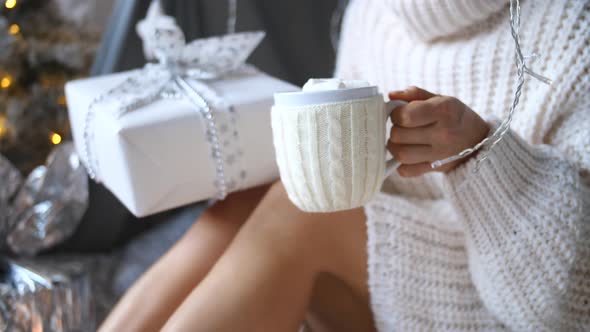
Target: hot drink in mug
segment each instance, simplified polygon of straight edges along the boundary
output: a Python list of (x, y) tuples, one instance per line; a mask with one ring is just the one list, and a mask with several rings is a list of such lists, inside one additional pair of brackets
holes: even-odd
[(379, 192), (384, 179), (396, 169), (399, 164), (392, 159), (386, 161), (386, 125), (389, 115), (393, 109), (405, 103), (401, 101), (393, 101), (385, 102), (377, 88), (361, 81), (344, 81), (336, 79), (311, 79), (300, 92), (279, 93), (275, 94), (275, 104), (271, 111), (273, 134), (278, 166), (283, 184), (291, 201), (303, 211), (314, 212), (330, 212), (355, 208), (363, 205)]

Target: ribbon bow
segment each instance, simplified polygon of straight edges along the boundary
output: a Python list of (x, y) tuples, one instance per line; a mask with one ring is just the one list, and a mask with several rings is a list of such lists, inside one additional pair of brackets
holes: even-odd
[(138, 23), (137, 31), (143, 41), (144, 53), (149, 60), (158, 60), (154, 63), (149, 63), (142, 69), (132, 74), (122, 83), (97, 97), (90, 105), (86, 117), (84, 133), (84, 160), (90, 177), (100, 183), (98, 159), (92, 154), (93, 133), (91, 129), (94, 116), (94, 108), (96, 104), (108, 102), (115, 116), (120, 117), (129, 112), (140, 108), (161, 98), (187, 98), (205, 118), (207, 139), (210, 143), (217, 176), (215, 184), (218, 190), (218, 198), (223, 198), (227, 195), (228, 185), (225, 175), (225, 167), (215, 121), (215, 117), (211, 109), (226, 109), (231, 108), (203, 81), (221, 78), (226, 75), (238, 72), (247, 72), (250, 68), (245, 63), (247, 59), (260, 43), (266, 34), (261, 31), (236, 33), (221, 36), (195, 40), (187, 44), (183, 33), (173, 17), (165, 15), (158, 1), (153, 1), (149, 9), (146, 18)]
[(137, 24), (137, 31), (143, 42), (144, 53), (148, 60), (157, 60), (161, 68), (172, 68), (176, 71), (195, 78), (202, 79), (217, 78), (242, 66), (264, 37), (264, 31), (229, 34), (223, 36), (196, 40), (190, 43), (186, 43), (184, 34), (176, 23), (174, 18), (163, 14), (158, 0), (149, 7), (148, 16)]

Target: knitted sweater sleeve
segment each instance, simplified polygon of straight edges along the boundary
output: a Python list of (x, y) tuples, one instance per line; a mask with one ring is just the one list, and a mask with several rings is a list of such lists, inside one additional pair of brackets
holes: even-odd
[(587, 94), (574, 103), (551, 131), (551, 138), (546, 145), (533, 145), (526, 142), (511, 130), (490, 153), (489, 159), (481, 163), (478, 173), (474, 171), (476, 157), (471, 159), (446, 176), (445, 192), (459, 211), (466, 235), (470, 272), (474, 283), (486, 307), (514, 331), (590, 331), (590, 110), (590, 99)]

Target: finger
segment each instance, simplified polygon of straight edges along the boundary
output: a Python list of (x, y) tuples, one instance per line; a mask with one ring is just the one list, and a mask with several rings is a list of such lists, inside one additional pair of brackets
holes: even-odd
[(434, 134), (434, 128), (430, 126), (418, 128), (409, 128), (398, 126), (394, 126), (390, 132), (390, 136), (389, 141), (396, 144), (413, 144), (432, 145)]
[(392, 111), (391, 116), (392, 122), (396, 125), (408, 128), (423, 127), (437, 122), (438, 117), (431, 102), (427, 101), (414, 101), (402, 106), (398, 107)]
[(396, 144), (389, 142), (387, 144), (388, 151), (392, 154), (396, 161), (400, 162), (402, 164), (415, 164), (429, 161), (433, 159), (433, 147), (426, 145), (410, 145)]
[(399, 175), (403, 177), (415, 177), (420, 176), (433, 171), (431, 167), (430, 163), (426, 162), (425, 163), (402, 165), (397, 169)]
[(395, 91), (390, 93), (389, 96), (390, 99), (401, 100), (409, 102), (413, 101), (422, 100), (426, 100), (437, 96), (437, 95), (426, 90), (419, 88), (415, 86), (412, 86), (402, 91)]

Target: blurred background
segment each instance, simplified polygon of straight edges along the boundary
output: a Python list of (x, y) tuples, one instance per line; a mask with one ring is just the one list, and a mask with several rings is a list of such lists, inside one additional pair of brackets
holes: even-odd
[[(52, 331), (89, 330), (71, 317), (62, 316), (59, 324), (55, 324), (56, 306), (64, 305), (63, 298), (70, 298), (69, 306), (77, 308), (78, 319), (84, 315), (88, 324), (97, 325), (119, 295), (155, 260), (172, 245), (195, 220), (207, 203), (202, 202), (140, 220), (134, 217), (103, 186), (87, 180), (82, 168), (72, 164), (71, 138), (64, 87), (65, 82), (75, 79), (108, 74), (144, 66), (146, 62), (135, 26), (146, 14), (151, 0), (0, 0), (0, 331), (27, 330)], [(340, 19), (346, 0), (237, 0), (236, 31), (264, 30), (268, 35), (248, 61), (271, 75), (298, 85), (310, 77), (331, 77), (334, 66)], [(228, 15), (228, 0), (161, 0), (165, 13), (174, 16), (189, 40), (224, 34)], [(52, 291), (53, 298), (41, 308), (35, 294)], [(51, 229), (40, 225), (54, 219)], [(81, 299), (71, 304), (72, 293)], [(28, 285), (24, 294), (22, 284)]]

